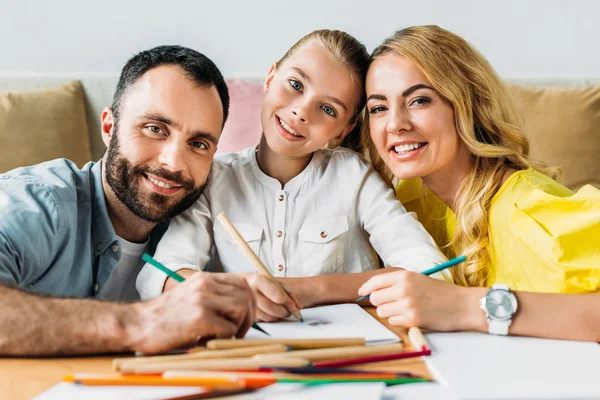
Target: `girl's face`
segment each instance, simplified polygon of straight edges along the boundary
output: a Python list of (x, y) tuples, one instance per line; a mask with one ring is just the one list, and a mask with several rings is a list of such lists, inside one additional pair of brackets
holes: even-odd
[(458, 135), (455, 126), (453, 107), (438, 94), (426, 77), (416, 64), (407, 58), (392, 54), (387, 54), (372, 62), (367, 75), (366, 86), (370, 134), (379, 154), (396, 177), (403, 179), (421, 177), (425, 179), (437, 175), (447, 175), (458, 162), (462, 163), (469, 158), (467, 149)]
[(343, 138), (354, 126), (350, 124), (359, 96), (358, 87), (350, 70), (334, 59), (331, 53), (317, 42), (309, 42), (299, 48), (280, 65), (272, 66), (265, 83), (266, 96), (262, 106), (261, 119), (264, 136), (270, 149), (279, 155), (291, 158), (303, 158), (322, 148), (330, 141)]

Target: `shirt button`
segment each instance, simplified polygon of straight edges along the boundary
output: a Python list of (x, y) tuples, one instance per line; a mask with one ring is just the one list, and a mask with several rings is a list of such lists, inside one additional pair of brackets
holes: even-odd
[(113, 244), (111, 248), (111, 249), (114, 253), (118, 253), (119, 249), (119, 248), (118, 244)]
[(276, 234), (277, 237), (282, 237), (283, 234), (282, 231), (277, 231)]
[(322, 238), (326, 238), (328, 236), (327, 232), (323, 231), (320, 233), (320, 235)]
[(278, 267), (278, 271), (281, 271), (279, 272), (283, 271), (284, 267), (283, 265), (279, 264)]
[(284, 199), (284, 195), (280, 195), (278, 198), (279, 201), (283, 201)]
[(95, 294), (96, 292), (97, 294), (99, 287), (99, 285), (97, 284), (95, 284), (93, 288)]

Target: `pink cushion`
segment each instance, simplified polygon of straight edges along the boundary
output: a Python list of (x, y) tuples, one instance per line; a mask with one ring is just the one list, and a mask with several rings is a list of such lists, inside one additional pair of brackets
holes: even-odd
[(260, 116), (262, 103), (264, 98), (263, 85), (234, 79), (227, 79), (226, 82), (229, 88), (230, 100), (230, 109), (228, 118), (219, 141), (217, 153), (239, 151), (255, 145), (259, 142), (262, 132), (261, 121)]

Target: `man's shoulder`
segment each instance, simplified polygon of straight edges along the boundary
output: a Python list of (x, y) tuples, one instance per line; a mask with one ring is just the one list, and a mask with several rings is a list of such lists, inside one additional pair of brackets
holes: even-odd
[(88, 201), (90, 197), (90, 191), (92, 168), (95, 163), (91, 162), (80, 168), (70, 160), (64, 159), (57, 159), (38, 164), (14, 169), (0, 175), (0, 191), (10, 192), (14, 196), (36, 197), (41, 196), (49, 196), (55, 201)]

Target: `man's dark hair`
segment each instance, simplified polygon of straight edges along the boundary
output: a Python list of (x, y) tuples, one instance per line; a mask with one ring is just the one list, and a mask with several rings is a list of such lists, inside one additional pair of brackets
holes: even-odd
[(121, 103), (123, 96), (129, 87), (148, 71), (162, 65), (172, 65), (181, 67), (190, 79), (201, 86), (215, 86), (221, 99), (223, 110), (223, 126), (228, 116), (230, 99), (228, 89), (224, 79), (218, 67), (207, 57), (201, 53), (185, 47), (174, 45), (164, 45), (140, 52), (130, 59), (122, 69), (113, 99), (111, 107), (116, 127), (118, 121)]

